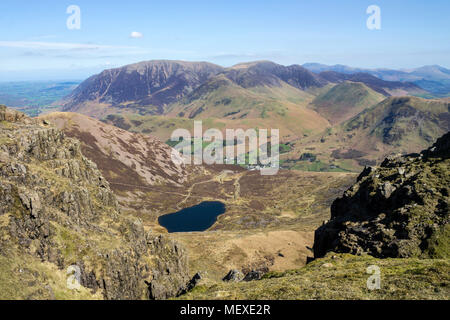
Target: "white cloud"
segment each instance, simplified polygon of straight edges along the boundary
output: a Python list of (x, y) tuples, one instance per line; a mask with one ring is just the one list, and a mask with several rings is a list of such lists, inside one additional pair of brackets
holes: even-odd
[(131, 32), (130, 37), (133, 38), (142, 38), (143, 36), (143, 34), (139, 32), (135, 31), (132, 31), (134, 32)]
[(47, 42), (25, 41), (0, 41), (0, 47), (18, 48), (35, 49), (69, 49), (82, 50), (105, 49), (132, 48), (134, 47), (116, 46), (106, 45), (90, 44), (74, 43), (52, 42)]

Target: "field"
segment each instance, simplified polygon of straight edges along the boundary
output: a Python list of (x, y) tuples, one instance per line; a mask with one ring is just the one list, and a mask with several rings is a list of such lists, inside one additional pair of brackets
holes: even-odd
[(48, 111), (55, 111), (60, 107), (56, 103), (71, 92), (81, 81), (43, 81), (29, 82), (25, 81), (23, 82), (0, 82), (0, 104), (7, 105), (15, 108), (25, 113), (30, 116), (37, 116), (42, 113)]

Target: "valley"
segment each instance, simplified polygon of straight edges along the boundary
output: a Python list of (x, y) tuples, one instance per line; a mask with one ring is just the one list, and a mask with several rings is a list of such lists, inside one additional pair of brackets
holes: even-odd
[[(192, 63), (176, 61), (159, 60), (143, 62), (104, 72), (92, 77), (66, 98), (64, 110), (80, 112), (127, 131), (152, 135), (164, 142), (169, 140), (172, 132), (178, 128), (188, 129), (193, 135), (193, 121), (202, 120), (204, 129), (215, 128), (225, 133), (225, 129), (274, 128), (280, 129), (280, 142), (288, 147), (281, 157), (281, 168), (321, 172), (358, 172), (366, 165), (375, 165), (391, 152), (414, 152), (429, 145), (432, 141), (450, 129), (448, 120), (449, 108), (445, 99), (424, 99), (414, 96), (423, 96), (425, 91), (413, 83), (379, 79), (372, 73), (326, 70), (314, 73), (299, 65), (284, 66), (268, 61), (260, 61), (238, 64), (229, 68), (224, 68), (205, 63)], [(150, 83), (133, 93), (134, 97), (122, 96), (124, 91), (116, 89), (130, 85), (121, 82), (131, 79)], [(414, 136), (406, 139), (401, 135), (404, 130), (401, 122), (414, 124)], [(403, 114), (388, 115), (395, 102), (402, 106)], [(164, 92), (164, 99), (154, 100), (154, 95), (160, 96)], [(378, 122), (383, 123), (383, 127), (373, 131)], [(98, 87), (97, 83), (110, 83), (111, 85)], [(390, 118), (398, 116), (399, 120), (395, 122)], [(365, 127), (355, 124), (363, 122)]]
[[(160, 233), (168, 233), (157, 221), (161, 216), (194, 206), (206, 201), (220, 201), (227, 209), (207, 231), (188, 233), (171, 233), (166, 236), (185, 245), (189, 253), (191, 270), (205, 271), (211, 279), (218, 280), (230, 269), (251, 269), (257, 267), (266, 270), (284, 270), (299, 264), (303, 266), (312, 255), (313, 231), (327, 218), (330, 202), (355, 180), (356, 175), (351, 173), (319, 173), (290, 170), (281, 170), (275, 176), (263, 176), (257, 171), (249, 171), (239, 166), (231, 165), (174, 166), (168, 154), (169, 147), (156, 139), (151, 139), (140, 134), (130, 133), (88, 117), (73, 113), (53, 113), (39, 118), (54, 124), (68, 135), (81, 141), (81, 149), (88, 158), (95, 162), (115, 193), (122, 211), (141, 220), (145, 229)], [(280, 239), (261, 247), (260, 242), (269, 234), (271, 239)], [(284, 251), (283, 258), (278, 254)]]
[[(338, 246), (331, 254), (318, 256), (318, 231), (328, 224), (336, 199), (352, 190), (366, 170), (373, 170), (395, 154), (411, 154), (415, 156), (450, 130), (450, 105), (447, 99), (423, 99), (424, 90), (413, 83), (383, 80), (364, 73), (349, 74), (332, 71), (314, 73), (298, 65), (284, 66), (267, 61), (239, 64), (226, 69), (212, 64), (165, 60), (144, 62), (102, 72), (82, 83), (62, 101), (63, 106), (55, 112), (45, 112), (32, 119), (3, 107), (2, 145), (9, 158), (22, 156), (14, 151), (17, 147), (27, 154), (41, 149), (43, 143), (16, 146), (15, 137), (17, 128), (61, 131), (61, 139), (77, 141), (76, 157), (92, 163), (99, 180), (97, 188), (107, 188), (114, 197), (113, 215), (134, 223), (137, 229), (129, 232), (119, 218), (100, 222), (107, 230), (107, 238), (119, 231), (118, 242), (101, 239), (102, 250), (113, 250), (122, 240), (127, 246), (138, 240), (138, 250), (149, 252), (142, 259), (151, 261), (151, 271), (132, 275), (133, 287), (124, 294), (115, 277), (109, 275), (111, 264), (108, 260), (92, 261), (73, 252), (58, 262), (60, 267), (73, 263), (85, 264), (86, 273), (95, 274), (83, 282), (90, 289), (97, 288), (105, 298), (140, 297), (163, 299), (173, 297), (203, 299), (305, 298), (322, 299), (349, 298), (407, 298), (406, 286), (417, 288), (416, 298), (445, 298), (448, 278), (440, 275), (449, 269), (445, 247), (443, 255), (417, 260), (419, 253), (404, 260), (392, 256), (380, 262), (391, 276), (387, 290), (372, 296), (361, 283), (365, 277), (365, 267), (374, 257), (348, 255), (348, 250)], [(183, 128), (193, 133), (194, 122), (201, 120), (204, 130), (215, 128), (224, 133), (226, 129), (280, 129), (280, 170), (274, 175), (263, 175), (253, 166), (225, 164), (197, 165), (172, 162), (173, 143), (170, 138), (174, 129)], [(79, 179), (76, 167), (70, 159), (66, 169), (61, 169), (61, 154), (55, 153), (50, 167), (40, 168), (40, 162), (32, 159), (35, 174), (47, 176), (50, 185), (75, 185), (75, 181), (61, 183), (53, 173)], [(402, 275), (418, 272), (433, 283), (434, 291), (424, 288), (420, 277), (413, 277), (407, 284), (401, 283)], [(55, 233), (55, 246), (63, 246), (79, 236), (62, 230)], [(105, 213), (95, 197), (96, 188), (86, 187), (97, 209)], [(199, 274), (201, 279), (193, 290), (187, 283)], [(84, 245), (89, 246), (96, 241), (98, 229)], [(223, 281), (227, 274), (235, 275), (237, 281)], [(98, 284), (104, 277), (113, 287)], [(36, 253), (31, 249), (18, 261)], [(175, 272), (159, 273), (166, 266)], [(165, 257), (159, 265), (154, 255)], [(6, 262), (7, 273), (15, 273)], [(135, 265), (146, 265), (142, 260), (136, 260)], [(59, 254), (47, 258), (53, 263)], [(13, 178), (5, 172), (5, 182)], [(439, 270), (439, 276), (432, 275), (434, 269)], [(50, 190), (58, 195), (57, 186)], [(334, 236), (332, 227), (328, 232)]]

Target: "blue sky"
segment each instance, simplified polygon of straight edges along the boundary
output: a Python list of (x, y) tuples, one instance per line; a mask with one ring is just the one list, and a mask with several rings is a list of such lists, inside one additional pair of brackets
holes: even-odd
[[(126, 1), (42, 0), (0, 0), (0, 81), (17, 80), (81, 79), (105, 69), (144, 60), (159, 59), (175, 59), (197, 61), (208, 61), (225, 66), (229, 66), (239, 62), (268, 59), (283, 64), (302, 64), (306, 62), (317, 62), (329, 64), (343, 64), (359, 67), (409, 68), (433, 64), (450, 68), (450, 0), (421, 1), (409, 0), (318, 0), (274, 1), (270, 0), (250, 1), (243, 0), (175, 1), (130, 0)], [(381, 8), (381, 30), (369, 30), (366, 26), (366, 8), (373, 3)], [(81, 30), (69, 30), (66, 26), (67, 15), (66, 10), (69, 5), (78, 5), (81, 10)], [(132, 32), (142, 33), (142, 37), (134, 38), (130, 36)]]

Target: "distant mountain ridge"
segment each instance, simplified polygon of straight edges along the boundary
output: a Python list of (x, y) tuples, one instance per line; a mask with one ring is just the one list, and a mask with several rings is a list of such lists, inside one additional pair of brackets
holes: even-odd
[(79, 112), (100, 118), (113, 113), (120, 113), (125, 110), (143, 114), (165, 114), (168, 105), (179, 102), (212, 79), (222, 75), (238, 88), (245, 89), (272, 88), (288, 87), (298, 89), (297, 95), (302, 96), (304, 91), (316, 90), (328, 84), (339, 83), (349, 80), (363, 83), (386, 96), (392, 95), (421, 94), (427, 93), (416, 85), (408, 83), (384, 81), (368, 74), (359, 74), (352, 76), (342, 73), (326, 74), (316, 74), (299, 65), (284, 66), (268, 61), (261, 61), (238, 64), (230, 68), (225, 68), (206, 62), (192, 62), (160, 60), (142, 62), (114, 69), (106, 70), (99, 74), (91, 77), (79, 85), (65, 100), (64, 111)]
[(325, 71), (318, 74), (321, 78), (333, 83), (340, 83), (346, 81), (358, 82), (363, 83), (375, 91), (379, 92), (385, 96), (395, 96), (404, 95), (408, 93), (421, 94), (427, 93), (422, 89), (414, 84), (409, 82), (391, 81), (386, 81), (378, 78), (368, 73), (361, 72), (352, 74), (341, 73), (333, 71)]
[(450, 69), (448, 69), (438, 65), (429, 65), (407, 70), (402, 70), (386, 69), (382, 68), (378, 69), (360, 68), (354, 68), (349, 66), (337, 64), (338, 65), (328, 65), (316, 63), (306, 63), (301, 66), (317, 74), (330, 71), (348, 74), (366, 73), (387, 81), (394, 81), (411, 82), (428, 91), (438, 96), (444, 97), (450, 95)]
[(434, 80), (450, 79), (450, 70), (438, 65), (434, 65), (424, 66), (407, 70), (400, 69), (400, 70), (380, 68), (376, 69), (364, 68), (356, 68), (339, 64), (333, 65), (329, 65), (317, 63), (306, 63), (301, 66), (315, 73), (320, 73), (326, 71), (332, 71), (349, 74), (360, 73), (368, 73), (381, 78), (381, 79), (391, 81), (413, 81), (421, 79)]
[(162, 113), (162, 107), (167, 104), (176, 101), (191, 91), (212, 76), (223, 70), (222, 67), (206, 62), (191, 62), (158, 60), (137, 63), (118, 68), (106, 70), (97, 75), (92, 76), (79, 85), (66, 99), (66, 103), (64, 107), (64, 111), (77, 111), (83, 103), (90, 102), (97, 102), (103, 104), (114, 106), (125, 103), (133, 102), (139, 105), (147, 105), (156, 107), (155, 113)]

